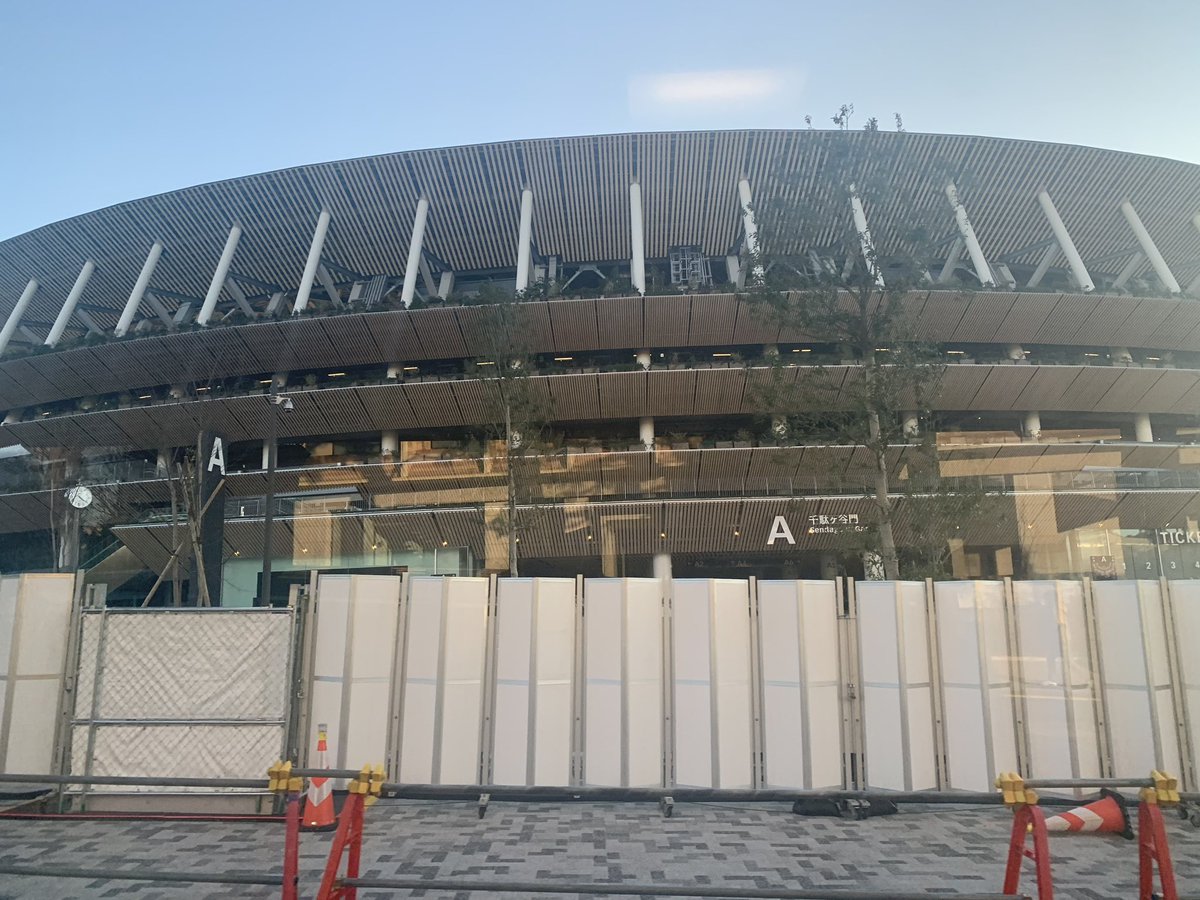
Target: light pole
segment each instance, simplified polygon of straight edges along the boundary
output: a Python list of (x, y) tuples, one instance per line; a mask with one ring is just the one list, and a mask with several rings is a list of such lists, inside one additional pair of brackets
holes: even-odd
[(271, 407), (271, 428), (270, 439), (267, 451), (267, 488), (264, 500), (263, 531), (263, 555), (261, 585), (258, 606), (269, 607), (271, 603), (272, 560), (273, 552), (272, 534), (274, 521), (275, 487), (280, 411), (289, 412), (294, 409), (293, 401), (287, 396), (272, 392), (268, 397)]

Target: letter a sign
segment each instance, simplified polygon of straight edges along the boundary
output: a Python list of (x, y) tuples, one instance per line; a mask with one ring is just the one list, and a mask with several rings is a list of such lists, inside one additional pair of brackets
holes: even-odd
[(790, 545), (795, 545), (795, 540), (789, 526), (783, 516), (775, 516), (772, 524), (767, 543), (768, 546), (772, 546), (777, 540), (783, 539)]
[(224, 451), (223, 446), (223, 438), (214, 435), (211, 450), (207, 465), (207, 471), (211, 472), (215, 471), (219, 471), (221, 475), (226, 475), (226, 468)]

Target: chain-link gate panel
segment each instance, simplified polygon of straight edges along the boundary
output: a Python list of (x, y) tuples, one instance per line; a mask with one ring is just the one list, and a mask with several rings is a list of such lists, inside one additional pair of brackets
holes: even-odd
[(71, 774), (188, 777), (258, 778), (282, 754), (287, 726), (289, 687), (292, 677), (293, 611), (270, 609), (233, 610), (83, 610), (80, 626), (78, 677), (71, 737)]

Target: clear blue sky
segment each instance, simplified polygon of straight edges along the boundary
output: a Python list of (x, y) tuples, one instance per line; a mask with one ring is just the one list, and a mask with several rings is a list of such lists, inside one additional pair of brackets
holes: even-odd
[(9, 0), (0, 4), (0, 112), (5, 120), (0, 152), (0, 238), (112, 203), (195, 184), (298, 164), (398, 150), (529, 137), (640, 130), (802, 126), (806, 112), (822, 127), (841, 102), (856, 104), (855, 125), (874, 114), (887, 128), (899, 110), (909, 131), (974, 133), (1094, 145), (1200, 162), (1200, 0), (991, 0), (859, 0), (853, 3), (799, 0), (602, 0), (598, 2), (527, 0), (370, 0), (341, 2), (226, 0)]

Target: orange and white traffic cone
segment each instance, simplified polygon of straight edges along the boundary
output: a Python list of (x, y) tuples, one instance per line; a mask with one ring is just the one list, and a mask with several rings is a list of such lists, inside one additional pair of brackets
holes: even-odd
[[(328, 831), (336, 828), (336, 821), (331, 781), (323, 776), (310, 778), (302, 824), (302, 829), (306, 831)], [(318, 726), (317, 758), (314, 768), (328, 769), (327, 744), (327, 734), (326, 725), (322, 724)]]
[(1133, 839), (1133, 833), (1124, 799), (1121, 795), (1107, 790), (1101, 790), (1101, 799), (1066, 812), (1046, 818), (1046, 827), (1048, 832), (1074, 832), (1117, 833), (1128, 839)]

